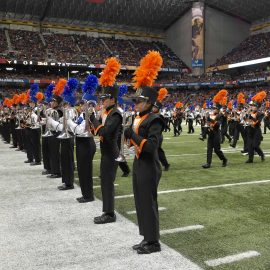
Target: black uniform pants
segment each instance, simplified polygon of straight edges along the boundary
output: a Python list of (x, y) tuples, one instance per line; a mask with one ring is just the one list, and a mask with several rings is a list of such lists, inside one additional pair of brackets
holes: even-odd
[(228, 127), (229, 126), (225, 125), (221, 127), (221, 143), (224, 143), (225, 139), (225, 136), (230, 142), (231, 140), (231, 139), (228, 133)]
[(58, 134), (54, 134), (56, 135), (50, 137), (49, 142), (49, 148), (50, 162), (51, 174), (61, 175), (60, 162), (60, 141), (61, 140), (57, 139)]
[(17, 137), (15, 126), (15, 121), (13, 124), (13, 121), (10, 125), (11, 133), (12, 138), (13, 146), (16, 147), (18, 146), (18, 142)]
[(7, 141), (5, 142), (10, 143), (11, 139), (10, 134), (10, 124), (7, 122), (3, 124), (3, 135), (4, 141)]
[(178, 130), (179, 125), (178, 124), (178, 120), (174, 120), (173, 124), (174, 130), (174, 136), (179, 135), (180, 135), (179, 128)]
[(50, 156), (49, 142), (51, 137), (42, 137), (42, 156), (44, 169), (48, 171), (50, 173), (51, 173)]
[(157, 196), (157, 190), (161, 175), (160, 165), (158, 161), (150, 157), (148, 161), (147, 159), (142, 160), (135, 157), (133, 165), (133, 189), (136, 209), (139, 228), (140, 235), (143, 236), (145, 241), (152, 242), (158, 241), (160, 236), (159, 233), (159, 218)]
[(207, 163), (210, 165), (212, 162), (212, 158), (213, 150), (219, 158), (220, 160), (224, 160), (226, 159), (222, 151), (221, 152), (220, 141), (220, 137), (218, 133), (213, 133), (215, 134), (211, 134), (208, 136), (207, 147)]
[(265, 135), (268, 128), (270, 131), (270, 121), (268, 120), (264, 120), (264, 133)]
[(20, 128), (15, 130), (16, 132), (16, 134), (18, 146), (19, 149), (22, 150), (24, 149), (23, 141), (23, 137), (22, 132), (23, 134), (23, 129)]
[(89, 199), (93, 198), (94, 194), (93, 193), (93, 160), (96, 150), (96, 145), (93, 138), (92, 137), (90, 138), (76, 137), (76, 148), (77, 168), (81, 191), (83, 198), (88, 199)]
[(24, 132), (24, 137), (25, 147), (27, 155), (27, 157), (28, 161), (33, 162), (34, 157), (33, 152), (33, 147), (32, 143), (31, 138), (32, 133), (30, 128), (26, 128), (22, 131)]
[(41, 134), (41, 130), (40, 128), (38, 129), (31, 129), (31, 142), (33, 150), (33, 156), (35, 160), (35, 162), (41, 162), (41, 143), (40, 138)]
[(61, 146), (61, 164), (62, 178), (62, 182), (65, 183), (66, 186), (73, 186), (74, 182), (74, 137), (67, 139), (62, 139), (60, 140)]
[(111, 213), (114, 212), (114, 183), (118, 166), (118, 162), (115, 161), (116, 157), (110, 153), (102, 153), (100, 167), (101, 186), (103, 205), (103, 212), (107, 213)]
[(193, 119), (188, 119), (188, 133), (194, 133), (193, 123)]

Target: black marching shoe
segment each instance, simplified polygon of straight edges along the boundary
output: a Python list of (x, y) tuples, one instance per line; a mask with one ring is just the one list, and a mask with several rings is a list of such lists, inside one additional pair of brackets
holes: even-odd
[(128, 171), (129, 172), (124, 172), (121, 177), (128, 177), (130, 172)]
[(142, 246), (145, 244), (147, 244), (147, 241), (144, 240), (143, 239), (140, 243), (133, 246), (132, 247), (133, 250), (137, 250)]
[(52, 175), (47, 175), (47, 178), (61, 178), (61, 175), (55, 174), (50, 174)]
[(76, 199), (79, 203), (86, 203), (94, 201), (94, 197), (88, 198), (81, 197)]
[(207, 164), (202, 165), (202, 168), (207, 169), (211, 167), (210, 164), (206, 163)]
[(222, 167), (226, 167), (228, 162), (229, 161), (225, 158), (222, 163)]
[(94, 218), (94, 223), (97, 224), (103, 224), (116, 222), (116, 216), (115, 214), (112, 216), (106, 213), (105, 213), (100, 216)]
[(253, 163), (253, 160), (248, 159), (245, 163)]
[(164, 171), (169, 171), (170, 165), (171, 164), (167, 164), (164, 168)]
[(34, 161), (27, 160), (25, 161), (23, 162), (25, 163), (32, 163)]
[(47, 175), (51, 173), (47, 170), (43, 170), (42, 173), (42, 175)]
[(10, 146), (9, 148), (13, 149), (11, 148), (17, 148), (17, 146)]
[(58, 189), (62, 191), (74, 189), (74, 186), (72, 185), (68, 186), (64, 184), (62, 186), (58, 186)]
[(41, 165), (41, 162), (31, 162), (30, 165), (31, 166)]
[(262, 155), (261, 157), (261, 161), (264, 162), (265, 160), (265, 155)]
[(146, 243), (142, 245), (137, 249), (137, 253), (140, 254), (149, 254), (157, 252), (160, 252), (161, 251), (161, 247), (159, 242), (154, 242), (156, 243)]

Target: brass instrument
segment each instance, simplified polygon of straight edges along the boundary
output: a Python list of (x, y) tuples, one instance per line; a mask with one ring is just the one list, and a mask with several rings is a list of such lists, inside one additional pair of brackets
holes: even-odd
[[(125, 109), (124, 107), (123, 116), (122, 126), (121, 141), (119, 156), (115, 159), (118, 162), (126, 162), (126, 159), (124, 151), (125, 143), (125, 139), (124, 135), (125, 129), (129, 127), (132, 123), (132, 117), (131, 113), (127, 111), (126, 113)], [(127, 143), (128, 145), (130, 144), (128, 143)]]
[(77, 137), (84, 137), (86, 138), (93, 137), (93, 135), (90, 131), (90, 124), (89, 120), (90, 116), (94, 111), (94, 109), (92, 101), (88, 101), (87, 103), (86, 101), (83, 107), (83, 110), (85, 114), (85, 129), (83, 133), (82, 134), (78, 134)]
[(49, 126), (48, 122), (48, 118), (51, 117), (56, 120), (60, 119), (59, 118), (59, 115), (57, 111), (52, 108), (48, 108), (45, 112), (46, 120), (45, 133), (41, 136), (44, 137), (49, 137), (53, 136), (53, 134)]
[(78, 113), (76, 109), (74, 108), (64, 108), (63, 115), (63, 129), (61, 133), (57, 138), (60, 139), (68, 139), (72, 137), (74, 137), (73, 136), (69, 134), (68, 129), (67, 120), (69, 119), (73, 119), (71, 120), (76, 121), (78, 117)]

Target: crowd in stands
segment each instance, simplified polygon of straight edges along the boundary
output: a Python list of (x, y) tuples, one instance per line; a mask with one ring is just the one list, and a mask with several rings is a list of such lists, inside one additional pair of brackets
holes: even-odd
[(218, 66), (226, 64), (230, 64), (235, 63), (258, 59), (270, 56), (270, 32), (266, 33), (261, 33), (256, 35), (252, 35), (242, 42), (239, 46), (235, 48), (230, 52), (226, 55), (219, 59), (217, 61), (213, 66)]
[(183, 69), (187, 67), (166, 45), (160, 42), (150, 42), (139, 40), (127, 40), (111, 38), (97, 38), (84, 35), (74, 35), (50, 33), (42, 33), (20, 30), (7, 30), (10, 37), (11, 45), (10, 51), (8, 50), (6, 37), (3, 28), (0, 32), (0, 43), (1, 47), (0, 52), (0, 56), (20, 60), (31, 60), (52, 61), (93, 64), (103, 64), (105, 59), (110, 56), (117, 56), (121, 61), (122, 65), (138, 66), (140, 59), (150, 50), (159, 50), (163, 58), (164, 62), (163, 67), (170, 68), (179, 68)]
[(5, 52), (8, 48), (7, 42), (4, 30), (2, 29), (0, 29), (0, 53), (1, 53)]

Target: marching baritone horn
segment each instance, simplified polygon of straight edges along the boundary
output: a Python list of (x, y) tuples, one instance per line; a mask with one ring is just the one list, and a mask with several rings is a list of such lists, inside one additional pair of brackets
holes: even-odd
[(48, 118), (50, 117), (54, 119), (54, 120), (58, 120), (59, 119), (59, 115), (57, 111), (52, 108), (48, 108), (45, 112), (46, 120), (45, 133), (41, 136), (44, 137), (49, 137), (53, 136), (53, 134), (50, 128)]

